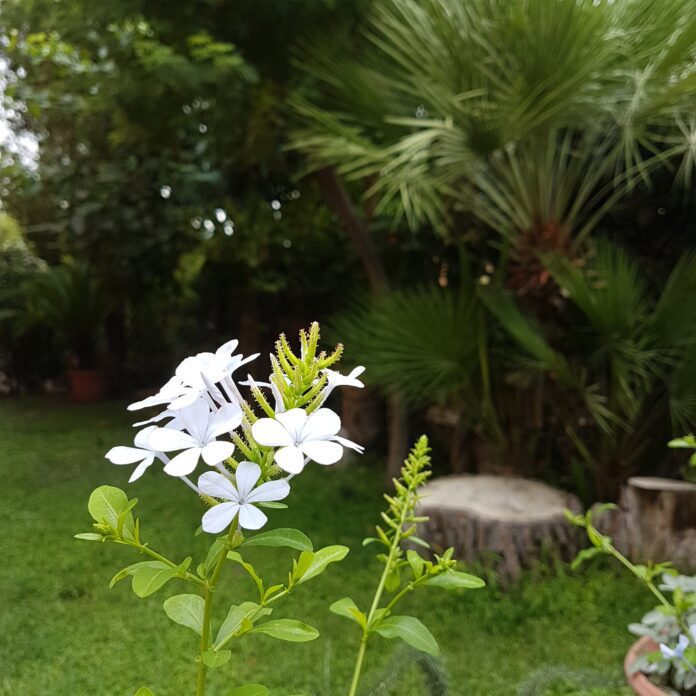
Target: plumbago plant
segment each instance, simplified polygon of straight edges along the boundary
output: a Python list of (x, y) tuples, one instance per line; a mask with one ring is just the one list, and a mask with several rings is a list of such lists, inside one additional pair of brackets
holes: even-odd
[(641, 623), (629, 625), (629, 630), (636, 635), (651, 637), (658, 646), (658, 650), (639, 656), (630, 669), (634, 672), (641, 671), (648, 675), (671, 694), (692, 694), (696, 688), (696, 576), (692, 577), (681, 575), (667, 563), (645, 565), (633, 563), (616, 549), (610, 537), (601, 533), (594, 525), (592, 516), (617, 507), (612, 504), (605, 504), (578, 516), (566, 510), (566, 517), (572, 524), (585, 530), (592, 546), (579, 552), (571, 567), (576, 568), (586, 561), (598, 555), (608, 555), (613, 557), (645, 584), (646, 588), (655, 596), (659, 604), (644, 616)]
[[(353, 599), (346, 597), (334, 602), (330, 608), (332, 612), (357, 623), (361, 636), (349, 696), (356, 696), (369, 639), (376, 633), (387, 639), (399, 638), (415, 648), (434, 656), (439, 655), (439, 647), (434, 637), (424, 624), (415, 617), (393, 614), (398, 603), (416, 589), (429, 586), (450, 590), (482, 588), (485, 583), (478, 577), (455, 570), (457, 563), (453, 558), (453, 548), (448, 548), (442, 556), (434, 555), (434, 562), (423, 559), (410, 545), (429, 546), (416, 535), (418, 523), (427, 521), (427, 517), (417, 515), (417, 504), (420, 498), (419, 491), (431, 474), (428, 440), (422, 435), (411, 451), (402, 468), (400, 479), (393, 479), (395, 495), (384, 495), (389, 508), (382, 514), (383, 526), (376, 525), (377, 536), (364, 539), (363, 545), (374, 543), (382, 545), (385, 549), (376, 557), (385, 565), (368, 611), (361, 611)], [(393, 593), (388, 602), (382, 606), (382, 598), (385, 591)]]
[[(340, 417), (323, 405), (334, 388), (344, 385), (361, 387), (359, 367), (347, 377), (332, 369), (341, 357), (342, 345), (330, 354), (318, 351), (319, 327), (316, 323), (300, 334), (301, 353), (297, 356), (282, 335), (277, 342), (269, 382), (256, 382), (250, 377), (239, 385), (248, 386), (261, 415), (243, 398), (232, 374), (257, 355), (246, 358), (235, 354), (237, 340), (226, 343), (214, 353), (201, 353), (185, 359), (159, 393), (128, 407), (131, 411), (153, 406), (164, 407), (158, 415), (135, 425), (145, 427), (136, 434), (133, 446), (114, 446), (105, 457), (117, 465), (136, 465), (129, 481), (138, 479), (157, 462), (163, 464), (163, 473), (178, 478), (194, 491), (206, 507), (199, 532), (216, 535), (204, 560), (194, 566), (191, 555), (179, 562), (164, 557), (142, 539), (140, 523), (132, 513), (138, 499), (130, 499), (122, 489), (102, 485), (91, 494), (87, 507), (94, 521), (92, 532), (76, 535), (79, 539), (124, 545), (149, 558), (121, 569), (111, 580), (111, 586), (131, 576), (134, 594), (146, 598), (172, 580), (190, 585), (193, 592), (172, 596), (163, 603), (169, 619), (194, 631), (200, 637), (197, 659), (196, 696), (205, 694), (207, 673), (230, 662), (232, 643), (251, 633), (294, 642), (313, 641), (318, 635), (316, 628), (296, 619), (268, 619), (277, 603), (345, 557), (350, 549), (335, 544), (315, 551), (309, 538), (297, 529), (278, 529), (247, 535), (264, 527), (268, 519), (262, 508), (281, 508), (290, 491), (290, 479), (301, 472), (310, 461), (329, 466), (342, 458), (345, 447), (362, 453), (362, 447), (340, 436)], [(252, 577), (259, 594), (253, 599), (229, 606), (222, 621), (214, 620), (214, 597), (227, 563), (238, 564)], [(247, 547), (287, 547), (301, 553), (293, 559), (285, 582), (268, 584), (243, 557)], [(233, 689), (228, 696), (262, 696), (269, 691), (260, 684), (246, 684)], [(202, 462), (208, 468), (194, 484), (190, 477)], [(137, 696), (153, 693), (143, 686)]]

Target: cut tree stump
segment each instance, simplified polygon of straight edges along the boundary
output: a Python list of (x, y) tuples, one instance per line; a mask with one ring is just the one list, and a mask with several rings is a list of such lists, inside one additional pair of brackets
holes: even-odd
[(671, 561), (683, 572), (696, 571), (696, 484), (680, 480), (651, 477), (632, 477), (622, 489), (618, 509), (603, 513), (597, 520), (598, 529), (612, 537), (617, 548), (633, 561), (642, 563)]
[(505, 581), (516, 578), (523, 567), (529, 567), (545, 555), (554, 555), (567, 561), (572, 560), (580, 547), (580, 534), (564, 518), (564, 509), (580, 512), (582, 508), (579, 501), (575, 496), (537, 481), (514, 477), (483, 475), (456, 475), (437, 478), (423, 488), (423, 498), (418, 507), (418, 515), (429, 515), (429, 521), (419, 525), (419, 535), (429, 542), (434, 552), (438, 553), (449, 547), (454, 547), (457, 559), (470, 563), (486, 559), (494, 555), (498, 560), (495, 565), (499, 576)]

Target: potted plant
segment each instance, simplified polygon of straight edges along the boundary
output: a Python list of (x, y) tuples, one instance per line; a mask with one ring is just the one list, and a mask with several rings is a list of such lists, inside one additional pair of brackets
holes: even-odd
[(616, 507), (608, 503), (578, 516), (566, 510), (566, 517), (570, 523), (585, 530), (592, 546), (582, 550), (572, 564), (574, 568), (598, 555), (612, 556), (641, 581), (660, 603), (643, 617), (641, 623), (629, 625), (629, 630), (640, 638), (631, 647), (624, 661), (624, 669), (630, 687), (640, 696), (696, 696), (696, 576), (679, 575), (670, 563), (652, 564), (634, 564), (614, 546), (612, 538), (601, 533), (595, 525), (594, 515)]
[(50, 329), (59, 345), (66, 351), (66, 376), (72, 399), (82, 402), (94, 402), (105, 397), (108, 385), (104, 362), (105, 355), (104, 340), (104, 325), (110, 310), (110, 303), (97, 277), (88, 265), (70, 260), (51, 268), (33, 278), (28, 291), (27, 323)]

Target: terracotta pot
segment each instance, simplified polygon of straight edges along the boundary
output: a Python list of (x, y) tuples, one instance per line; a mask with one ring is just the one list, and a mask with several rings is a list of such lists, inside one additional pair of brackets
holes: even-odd
[(629, 685), (635, 693), (641, 696), (667, 696), (666, 692), (661, 689), (650, 681), (646, 675), (640, 672), (630, 673), (630, 667), (641, 654), (658, 650), (658, 646), (653, 639), (648, 636), (644, 636), (632, 645), (628, 652), (624, 661), (624, 671)]
[(101, 369), (67, 369), (67, 379), (69, 386), (70, 396), (73, 401), (84, 403), (91, 403), (103, 400), (106, 397), (108, 385), (107, 378), (105, 371)]

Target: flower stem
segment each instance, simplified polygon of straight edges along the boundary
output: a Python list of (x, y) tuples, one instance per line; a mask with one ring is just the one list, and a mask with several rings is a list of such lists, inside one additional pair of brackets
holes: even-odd
[(211, 623), (213, 599), (217, 586), (230, 546), (230, 542), (237, 529), (237, 522), (236, 517), (230, 528), (227, 542), (221, 549), (212, 573), (205, 587), (204, 600), (204, 609), (200, 645), (199, 663), (197, 677), (196, 696), (205, 696), (207, 668), (203, 660), (203, 654), (210, 649), (211, 641)]
[[(384, 569), (374, 596), (363, 632), (348, 696), (356, 696), (365, 654), (374, 617), (379, 607), (384, 588), (402, 539), (403, 528), (410, 509), (409, 504), (411, 495), (415, 492), (415, 484), (411, 483), (409, 487), (397, 526), (394, 530), (394, 535)], [(395, 597), (400, 599), (404, 593), (400, 593)], [(391, 602), (388, 607), (391, 608), (395, 602)]]

